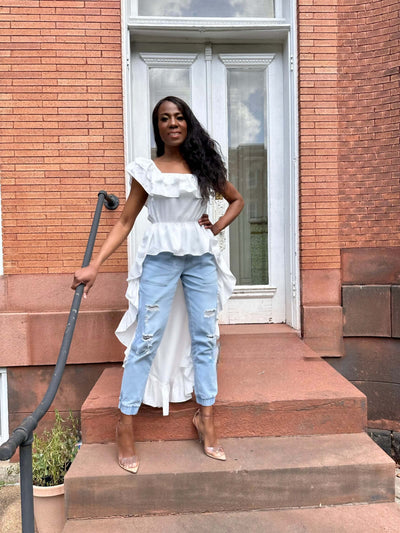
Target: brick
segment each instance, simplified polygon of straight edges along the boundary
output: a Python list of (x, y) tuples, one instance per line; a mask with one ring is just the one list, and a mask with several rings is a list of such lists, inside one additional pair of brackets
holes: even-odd
[[(299, 0), (299, 47), (300, 123), (302, 134), (300, 138), (301, 218), (314, 226), (303, 226), (301, 263), (311, 269), (334, 268), (340, 263), (339, 249), (350, 246), (399, 246), (399, 227), (393, 186), (395, 169), (400, 160), (396, 135), (400, 105), (394, 61), (398, 52), (393, 44), (399, 33), (399, 19), (395, 3), (333, 3)], [(77, 136), (79, 140), (67, 139), (71, 146), (47, 146), (35, 156), (55, 159), (36, 160), (40, 168), (33, 171), (32, 161), (20, 158), (36, 155), (21, 152), (22, 148), (10, 149), (15, 159), (2, 165), (3, 200), (11, 180), (23, 180), (32, 171), (45, 178), (55, 172), (61, 176), (74, 174), (77, 167), (66, 168), (68, 152), (73, 156), (73, 142), (119, 144), (100, 153), (101, 147), (92, 145), (88, 165), (79, 175), (89, 177), (93, 186), (104, 184), (107, 171), (123, 172), (122, 121), (122, 98), (120, 60), (120, 2), (83, 2), (75, 1), (10, 2), (3, 8), (1, 20), (12, 27), (5, 35), (4, 47), (0, 54), (9, 62), (3, 62), (6, 69), (12, 68), (14, 79), (5, 80), (10, 107), (15, 116), (10, 115), (0, 123), (7, 136), (24, 137), (31, 143), (33, 128), (40, 141), (52, 144), (60, 138)], [(50, 75), (43, 79), (27, 77), (20, 57), (29, 58), (30, 72), (38, 75), (48, 69)], [(77, 106), (81, 109), (94, 108), (86, 122), (74, 118)], [(314, 182), (325, 184), (312, 194), (306, 185)], [(49, 210), (61, 206), (50, 197), (44, 201)], [(4, 238), (5, 255), (13, 237), (7, 233)], [(119, 185), (115, 174), (114, 182), (124, 196), (123, 179)], [(337, 184), (327, 190), (327, 176)], [(373, 190), (369, 180), (381, 185), (380, 190)], [(314, 241), (305, 233), (317, 229)], [(16, 264), (14, 256), (6, 259), (6, 265)], [(88, 133), (105, 139), (89, 139)], [(89, 181), (76, 184), (89, 187)], [(360, 199), (361, 190), (365, 190), (364, 199)], [(341, 194), (336, 196), (335, 186)]]
[[(83, 250), (88, 235), (77, 231), (58, 232), (63, 220), (76, 218), (90, 226), (90, 217), (73, 211), (65, 211), (65, 197), (71, 197), (70, 187), (77, 192), (77, 205), (85, 208), (95, 202), (95, 192), (104, 186), (105, 178), (102, 174), (106, 163), (111, 166), (118, 164), (119, 177), (114, 180), (115, 193), (124, 198), (122, 107), (120, 52), (120, 2), (86, 3), (75, 1), (71, 2), (18, 2), (10, 3), (10, 7), (0, 11), (0, 23), (4, 32), (6, 49), (1, 52), (4, 69), (11, 74), (2, 86), (7, 86), (6, 97), (1, 125), (6, 153), (2, 155), (2, 193), (4, 220), (3, 239), (5, 272), (45, 272), (68, 268), (63, 250)], [(101, 133), (89, 133), (89, 128), (101, 132), (104, 114), (109, 122), (106, 143), (110, 146), (97, 149), (95, 143), (101, 143), (105, 139)], [(101, 23), (94, 19), (91, 23), (88, 17), (100, 17), (103, 6), (108, 10), (102, 18), (102, 23), (112, 23), (100, 36)], [(115, 255), (122, 271), (126, 269), (126, 253), (124, 248)], [(119, 213), (107, 217), (108, 229)], [(90, 106), (90, 117), (81, 114), (81, 110)], [(115, 271), (115, 261), (105, 270)], [(21, 63), (21, 57), (28, 58), (27, 62)], [(100, 230), (99, 237), (104, 238), (104, 231)], [(62, 182), (63, 178), (69, 178), (69, 183)], [(43, 205), (47, 216), (43, 217)], [(118, 26), (112, 22), (118, 19)]]
[[(393, 194), (385, 195), (381, 188), (379, 204), (376, 200), (373, 215), (363, 216), (362, 209), (358, 208), (361, 190), (366, 185), (365, 172), (356, 170), (360, 157), (368, 155), (369, 160), (376, 162), (376, 158), (371, 146), (387, 146), (389, 151), (398, 144), (396, 139), (390, 140), (391, 120), (397, 129), (398, 115), (391, 116), (383, 111), (375, 117), (378, 128), (367, 129), (364, 122), (372, 118), (360, 110), (360, 99), (364, 91), (369, 111), (373, 102), (377, 110), (399, 96), (395, 89), (386, 99), (384, 91), (391, 91), (379, 80), (390, 59), (381, 63), (381, 59), (392, 52), (389, 49), (379, 45), (394, 31), (394, 19), (398, 23), (397, 10), (394, 18), (388, 7), (387, 19), (376, 18), (376, 12), (381, 16), (381, 10), (374, 11), (372, 5), (366, 4), (366, 12), (371, 18), (365, 17), (361, 19), (354, 7), (340, 6), (340, 10), (348, 12), (344, 20), (346, 27), (344, 31), (334, 27), (335, 14), (325, 25), (327, 32), (322, 36), (320, 22), (324, 21), (322, 6), (309, 8), (308, 4), (299, 2), (300, 62), (300, 87), (306, 87), (308, 103), (300, 102), (301, 125), (309, 112), (315, 112), (316, 108), (311, 97), (320, 104), (324, 100), (316, 98), (321, 81), (317, 68), (319, 59), (318, 54), (321, 50), (320, 39), (334, 38), (336, 33), (337, 38), (345, 39), (338, 49), (338, 63), (343, 65), (337, 83), (352, 88), (352, 93), (332, 93), (340, 105), (340, 119), (347, 129), (341, 128), (343, 141), (341, 145), (341, 160), (337, 154), (335, 166), (341, 165), (341, 173), (347, 172), (346, 180), (342, 182), (343, 195), (339, 200), (343, 207), (340, 211), (341, 219), (353, 217), (354, 223), (341, 225), (342, 232), (345, 236), (341, 243), (341, 247), (345, 247), (354, 241), (359, 247), (363, 242), (375, 246), (388, 239), (380, 229), (384, 216), (386, 221), (389, 209), (393, 210)], [(301, 166), (310, 168), (312, 159), (316, 160), (317, 152), (310, 152), (306, 160), (307, 138), (301, 136)], [(393, 234), (393, 240), (388, 241), (397, 244), (398, 228), (385, 224), (385, 232)], [(311, 125), (318, 140), (324, 139), (321, 125), (315, 122)], [(303, 202), (300, 217), (308, 216), (313, 207), (310, 202), (306, 213)], [(302, 241), (309, 250), (318, 250), (318, 246), (313, 246), (311, 239)], [(329, 43), (331, 53), (339, 44), (339, 39)], [(382, 164), (375, 178), (382, 184)], [(313, 198), (315, 211), (319, 208), (317, 193)], [(360, 97), (352, 105), (353, 93), (358, 91)], [(380, 162), (386, 155), (380, 147)], [(305, 249), (303, 245), (302, 262), (304, 267)], [(347, 167), (338, 161), (351, 161)], [(351, 145), (347, 133), (351, 135), (354, 141)], [(367, 133), (364, 140), (357, 133)], [(368, 33), (371, 29), (371, 20), (375, 21), (372, 32)], [(352, 187), (357, 181), (361, 184), (359, 188)], [(357, 62), (348, 61), (352, 57), (357, 57)], [(348, 192), (353, 188), (354, 192), (353, 198)], [(315, 212), (314, 223), (319, 220)], [(333, 123), (334, 128), (338, 128), (338, 123)], [(355, 238), (350, 239), (350, 231)], [(366, 31), (362, 33), (363, 24)], [(352, 19), (356, 24), (351, 26)], [(330, 149), (335, 148), (332, 142)], [(380, 212), (378, 206), (384, 209)], [(371, 208), (370, 201), (367, 208)], [(311, 38), (312, 42), (306, 41)]]

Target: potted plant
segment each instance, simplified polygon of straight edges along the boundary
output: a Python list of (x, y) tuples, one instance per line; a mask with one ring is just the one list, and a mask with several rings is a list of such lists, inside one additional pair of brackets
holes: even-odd
[(62, 531), (65, 523), (64, 498), (64, 477), (78, 450), (78, 442), (79, 438), (78, 421), (70, 414), (65, 421), (56, 409), (54, 426), (49, 430), (45, 430), (41, 436), (34, 435), (32, 459), (35, 521), (38, 533), (57, 533)]

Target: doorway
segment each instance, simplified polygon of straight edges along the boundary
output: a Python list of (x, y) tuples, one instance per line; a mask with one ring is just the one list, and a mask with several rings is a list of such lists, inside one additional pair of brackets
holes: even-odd
[[(150, 146), (154, 147), (151, 128), (151, 111), (159, 99), (168, 95), (180, 96), (191, 106), (198, 119), (219, 144), (228, 169), (229, 178), (244, 196), (246, 207), (238, 219), (218, 237), (225, 259), (237, 279), (237, 286), (233, 296), (219, 318), (222, 323), (277, 323), (286, 321), (285, 309), (287, 285), (285, 261), (285, 185), (283, 55), (281, 47), (277, 45), (173, 43), (133, 43), (131, 53), (130, 94), (130, 159), (140, 156), (151, 157)], [(146, 227), (146, 216), (142, 214), (137, 221), (130, 247), (130, 254), (134, 254)], [(226, 209), (226, 201), (217, 198), (210, 202), (209, 212), (211, 220), (216, 220)]]

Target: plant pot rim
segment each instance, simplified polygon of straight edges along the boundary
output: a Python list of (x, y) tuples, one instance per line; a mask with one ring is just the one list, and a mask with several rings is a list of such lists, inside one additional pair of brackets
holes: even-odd
[(60, 495), (64, 494), (64, 484), (59, 484), (61, 485), (49, 486), (45, 487), (33, 485), (33, 493), (35, 497), (48, 497)]

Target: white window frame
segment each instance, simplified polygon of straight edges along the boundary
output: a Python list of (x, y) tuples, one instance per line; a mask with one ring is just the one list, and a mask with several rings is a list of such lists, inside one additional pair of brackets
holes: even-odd
[(8, 398), (7, 375), (7, 370), (4, 368), (0, 368), (0, 410), (1, 414), (0, 437), (0, 444), (1, 444), (7, 441), (9, 437), (9, 432), (8, 423), (9, 425), (8, 416)]

